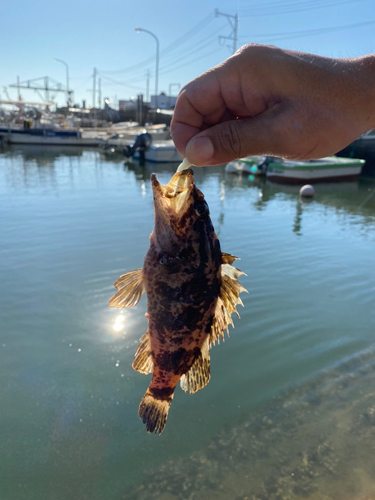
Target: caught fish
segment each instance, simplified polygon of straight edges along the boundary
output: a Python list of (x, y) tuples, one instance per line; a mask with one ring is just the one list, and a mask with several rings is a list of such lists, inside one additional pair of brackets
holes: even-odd
[(154, 229), (150, 237), (150, 246), (144, 259), (143, 268), (122, 275), (114, 284), (118, 290), (108, 304), (113, 307), (126, 308), (135, 306), (145, 291), (147, 295), (147, 308), (148, 330), (141, 338), (132, 367), (142, 374), (152, 373), (152, 380), (139, 406), (139, 414), (149, 432), (161, 433), (164, 428), (176, 386), (179, 382), (183, 390), (191, 394), (205, 387), (210, 378), (210, 346), (219, 340), (233, 323), (231, 315), (238, 312), (237, 305), (244, 305), (238, 295), (246, 290), (237, 280), (243, 273), (232, 265), (236, 257), (222, 252), (210, 218), (209, 209), (202, 193), (194, 184), (193, 169), (189, 168), (175, 173), (168, 184), (161, 186), (155, 174), (150, 175), (154, 201), (155, 219)]

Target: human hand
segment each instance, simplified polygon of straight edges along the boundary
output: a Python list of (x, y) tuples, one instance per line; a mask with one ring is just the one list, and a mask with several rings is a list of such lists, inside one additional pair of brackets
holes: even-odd
[(334, 59), (259, 45), (247, 45), (238, 50), (232, 57), (187, 84), (180, 92), (171, 124), (172, 137), (179, 152), (195, 165), (216, 165), (250, 155), (268, 155), (294, 159), (310, 159), (323, 157), (337, 152), (368, 130), (375, 127), (375, 55), (352, 59)]

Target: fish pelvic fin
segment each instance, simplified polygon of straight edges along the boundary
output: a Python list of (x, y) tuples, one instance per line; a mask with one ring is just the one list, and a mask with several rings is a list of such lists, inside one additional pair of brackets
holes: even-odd
[(148, 374), (152, 372), (154, 364), (151, 355), (151, 344), (149, 330), (141, 338), (136, 352), (135, 354), (135, 358), (132, 364), (133, 369), (143, 374)]
[(148, 388), (140, 403), (139, 410), (139, 415), (143, 422), (146, 426), (147, 432), (152, 433), (161, 434), (164, 429), (168, 415), (169, 410), (173, 397), (173, 393), (165, 397), (161, 398), (151, 390)]
[(211, 343), (219, 342), (220, 337), (224, 340), (224, 331), (226, 331), (229, 336), (229, 325), (234, 326), (231, 315), (235, 313), (239, 318), (239, 314), (237, 308), (238, 304), (243, 306), (243, 303), (239, 296), (243, 292), (247, 292), (247, 290), (239, 283), (238, 278), (246, 274), (231, 265), (237, 258), (229, 254), (222, 254), (221, 277), (220, 293), (216, 305), (210, 338)]
[(109, 301), (109, 306), (120, 308), (129, 308), (135, 306), (139, 301), (144, 292), (143, 277), (143, 273), (142, 269), (137, 269), (121, 276), (113, 285), (119, 290)]
[(192, 394), (205, 387), (208, 383), (210, 379), (210, 366), (209, 343), (209, 338), (208, 336), (201, 349), (200, 355), (196, 359), (191, 367), (187, 373), (181, 376), (180, 381), (180, 385), (182, 389), (190, 394)]

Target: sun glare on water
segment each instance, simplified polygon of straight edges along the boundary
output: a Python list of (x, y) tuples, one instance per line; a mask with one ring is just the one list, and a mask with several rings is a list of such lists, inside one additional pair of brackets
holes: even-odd
[(125, 327), (125, 317), (123, 313), (121, 313), (117, 315), (117, 316), (112, 327), (114, 331), (118, 333), (123, 331)]

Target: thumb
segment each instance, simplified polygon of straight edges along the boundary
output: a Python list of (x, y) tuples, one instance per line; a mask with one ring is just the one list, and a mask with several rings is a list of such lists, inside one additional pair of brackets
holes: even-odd
[[(209, 165), (216, 165), (229, 162), (235, 159), (253, 155), (275, 154), (275, 150), (279, 150), (280, 141), (276, 141), (279, 134), (275, 133), (275, 127), (278, 122), (277, 114), (276, 110), (270, 109), (256, 117), (251, 118), (232, 120), (218, 124), (199, 133), (192, 138), (186, 146), (185, 155), (191, 163), (198, 166)], [(279, 126), (276, 127), (280, 130)]]

